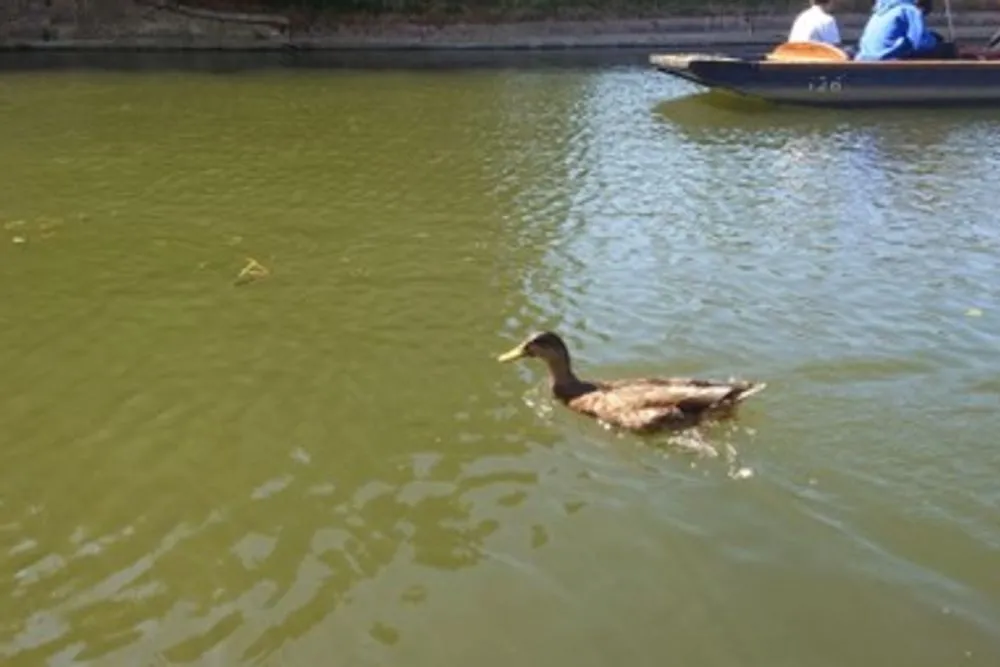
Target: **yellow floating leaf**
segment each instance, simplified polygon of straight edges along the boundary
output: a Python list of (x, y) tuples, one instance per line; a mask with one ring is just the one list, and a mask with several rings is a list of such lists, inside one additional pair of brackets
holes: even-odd
[(239, 273), (236, 279), (236, 284), (242, 284), (269, 276), (269, 270), (252, 257), (247, 257), (247, 263)]

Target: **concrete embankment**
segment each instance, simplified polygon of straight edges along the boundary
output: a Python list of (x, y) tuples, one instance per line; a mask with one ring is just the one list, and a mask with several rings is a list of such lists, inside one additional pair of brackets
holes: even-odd
[[(318, 19), (306, 24), (281, 15), (209, 11), (162, 0), (124, 0), (101, 3), (79, 3), (74, 0), (33, 0), (21, 3), (5, 3), (0, 12), (0, 49), (113, 50), (255, 50), (298, 49), (346, 50), (452, 49), (551, 49), (636, 47), (653, 49), (724, 48), (728, 46), (769, 45), (784, 41), (794, 15), (673, 17), (600, 20), (559, 20), (494, 23), (451, 23), (434, 25), (399, 19), (342, 22)], [(1000, 12), (967, 12), (954, 17), (955, 38), (967, 43), (982, 43), (1000, 27)], [(837, 15), (845, 40), (856, 40), (868, 16), (862, 14)], [(949, 32), (944, 15), (937, 15), (931, 23), (945, 35)]]

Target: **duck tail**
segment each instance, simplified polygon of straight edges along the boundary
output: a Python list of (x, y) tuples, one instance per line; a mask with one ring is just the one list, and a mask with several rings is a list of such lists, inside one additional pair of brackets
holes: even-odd
[(764, 390), (768, 385), (763, 382), (747, 382), (741, 383), (725, 396), (723, 401), (728, 403), (737, 404), (742, 402), (748, 398)]

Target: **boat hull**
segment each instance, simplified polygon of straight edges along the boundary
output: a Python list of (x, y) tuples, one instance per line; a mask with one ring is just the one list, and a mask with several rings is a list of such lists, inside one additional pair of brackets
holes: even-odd
[(1000, 61), (960, 60), (938, 61), (856, 62), (772, 62), (708, 56), (654, 56), (652, 62), (659, 70), (709, 88), (721, 89), (778, 103), (830, 107), (909, 106), (1000, 106)]

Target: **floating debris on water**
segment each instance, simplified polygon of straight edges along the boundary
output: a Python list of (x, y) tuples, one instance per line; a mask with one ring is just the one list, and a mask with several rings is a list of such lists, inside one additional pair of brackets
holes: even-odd
[(753, 469), (746, 467), (741, 467), (736, 469), (730, 470), (729, 475), (730, 479), (739, 480), (748, 479), (752, 477), (754, 473)]
[(247, 263), (239, 273), (234, 283), (236, 285), (242, 285), (269, 276), (269, 270), (255, 259), (251, 257), (247, 257)]
[(56, 217), (39, 216), (38, 218), (9, 220), (2, 223), (3, 230), (14, 232), (10, 239), (13, 244), (25, 244), (30, 240), (49, 239), (56, 235), (56, 230), (64, 224), (64, 219)]
[(971, 317), (980, 317), (983, 315), (983, 311), (978, 308), (971, 308), (966, 311), (966, 316)]

